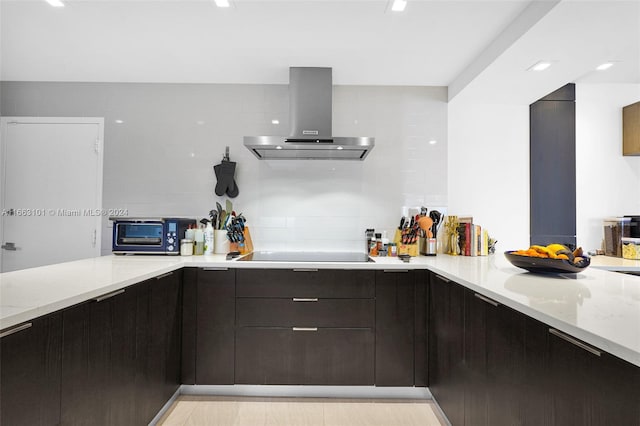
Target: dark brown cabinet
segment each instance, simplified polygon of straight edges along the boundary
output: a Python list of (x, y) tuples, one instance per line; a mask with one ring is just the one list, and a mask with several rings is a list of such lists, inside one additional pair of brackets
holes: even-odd
[(375, 271), (351, 270), (334, 270), (238, 269), (237, 273), (236, 298), (235, 383), (244, 384), (374, 385)]
[(415, 286), (414, 309), (415, 313), (414, 318), (414, 385), (417, 387), (424, 387), (428, 386), (428, 335), (429, 313), (429, 302), (428, 298), (429, 280), (428, 270), (415, 270)]
[(181, 382), (180, 372), (181, 358), (181, 318), (182, 306), (181, 291), (182, 269), (159, 276), (148, 281), (149, 290), (148, 343), (146, 396), (149, 402), (149, 410), (154, 415), (158, 412), (177, 390)]
[(549, 373), (547, 362), (547, 329), (544, 325), (489, 298), (465, 288), (445, 278), (432, 273), (430, 285), (429, 387), (434, 397), (453, 425), (493, 426), (508, 425), (550, 425)]
[(237, 269), (237, 297), (326, 298), (375, 298), (374, 270), (346, 270), (312, 269), (302, 268), (300, 269)]
[(196, 316), (195, 323), (196, 334), (195, 367), (195, 384), (211, 385), (234, 384), (235, 374), (235, 298), (236, 288), (235, 277), (236, 271), (224, 269), (199, 269), (197, 273), (196, 300), (195, 307)]
[(68, 309), (63, 312), (63, 334), (61, 404), (61, 418), (62, 424), (74, 425), (93, 424), (112, 425), (110, 415), (110, 399), (109, 401), (111, 358), (112, 351), (119, 348), (112, 348), (113, 314), (114, 303), (121, 303), (125, 295), (122, 293), (103, 300), (97, 299)]
[(176, 271), (102, 296), (63, 311), (62, 368), (61, 393), (60, 403), (62, 424), (75, 425), (98, 424), (105, 425), (148, 424), (178, 388), (180, 384), (180, 301), (181, 271)]
[[(465, 290), (464, 371), (466, 384), (465, 389), (465, 424), (484, 425), (544, 425), (546, 420), (547, 405), (544, 404), (545, 389), (537, 378), (546, 374), (544, 364), (540, 365), (539, 359), (544, 359), (545, 344), (537, 340), (539, 333), (545, 333), (542, 324), (527, 323), (527, 317), (473, 291)], [(537, 344), (527, 345), (530, 338)], [(531, 404), (530, 397), (539, 404)]]
[(373, 385), (373, 351), (374, 337), (373, 330), (369, 328), (328, 328), (306, 327), (240, 327), (237, 333), (236, 383), (243, 384), (320, 385)]
[(529, 425), (534, 426), (543, 425), (566, 426), (579, 425), (602, 426), (611, 424), (640, 425), (640, 368), (630, 364), (524, 315), (442, 277), (432, 274), (430, 291), (429, 384), (431, 392), (453, 425), (494, 426)]
[(62, 314), (57, 312), (2, 331), (0, 341), (0, 424), (17, 426), (56, 425), (60, 423), (61, 342), (62, 338)]
[(465, 401), (465, 389), (466, 385), (464, 359), (464, 288), (448, 279), (435, 274), (431, 274), (430, 281), (429, 310), (430, 314), (429, 329), (429, 389), (453, 426), (464, 425)]
[(376, 312), (375, 333), (376, 337), (375, 350), (375, 382), (377, 386), (414, 386), (415, 315), (415, 272), (406, 270), (390, 270), (388, 271), (376, 271), (376, 298), (375, 302)]
[(550, 329), (548, 353), (549, 365), (549, 373), (553, 378), (551, 395), (552, 399), (551, 411), (553, 425), (583, 425), (588, 426), (621, 424), (628, 425), (640, 425), (640, 369), (613, 356), (554, 329)]

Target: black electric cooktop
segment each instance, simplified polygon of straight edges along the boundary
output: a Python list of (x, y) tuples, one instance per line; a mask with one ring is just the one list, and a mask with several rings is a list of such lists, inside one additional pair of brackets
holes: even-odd
[(278, 262), (372, 262), (367, 253), (355, 252), (300, 252), (268, 251), (257, 251), (241, 257), (237, 261), (255, 261)]

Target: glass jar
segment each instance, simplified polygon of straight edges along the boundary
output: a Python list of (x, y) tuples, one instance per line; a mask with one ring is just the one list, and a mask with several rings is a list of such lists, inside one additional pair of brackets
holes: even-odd
[(193, 244), (193, 240), (189, 239), (182, 239), (180, 245), (180, 254), (183, 256), (189, 256), (193, 255), (193, 248), (194, 248)]

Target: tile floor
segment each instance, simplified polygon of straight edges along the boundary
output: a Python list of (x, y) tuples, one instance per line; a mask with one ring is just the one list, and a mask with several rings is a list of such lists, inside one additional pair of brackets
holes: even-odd
[(272, 398), (193, 396), (184, 395), (179, 397), (159, 422), (158, 426), (223, 426), (382, 426), (441, 426), (445, 424), (440, 418), (432, 401), (428, 400), (352, 399), (308, 398)]

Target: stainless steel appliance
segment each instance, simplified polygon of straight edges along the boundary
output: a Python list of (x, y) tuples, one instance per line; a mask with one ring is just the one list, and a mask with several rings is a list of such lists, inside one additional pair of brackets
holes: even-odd
[(356, 252), (293, 252), (259, 251), (241, 257), (236, 261), (254, 261), (277, 262), (359, 262), (374, 262), (366, 253)]
[(244, 145), (259, 159), (299, 159), (318, 160), (323, 159), (338, 160), (363, 160), (374, 147), (375, 139), (371, 137), (332, 137), (332, 68), (302, 67), (291, 67), (289, 92), (290, 98), (290, 132), (288, 137), (282, 136), (250, 136), (244, 137)]
[(186, 229), (191, 225), (195, 226), (197, 223), (195, 219), (177, 218), (158, 218), (112, 217), (113, 227), (112, 252), (116, 254), (155, 254), (178, 255), (180, 251), (180, 241), (184, 238)]

